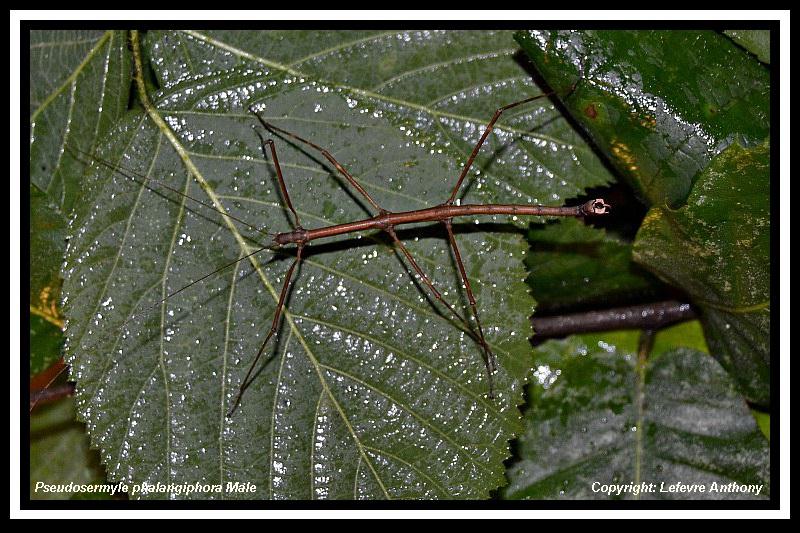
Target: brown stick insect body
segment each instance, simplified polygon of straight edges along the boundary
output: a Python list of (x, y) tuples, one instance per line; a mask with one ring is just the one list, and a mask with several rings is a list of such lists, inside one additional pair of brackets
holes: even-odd
[(489, 396), (493, 397), (492, 373), (497, 369), (496, 358), (485, 338), (474, 296), (452, 228), (451, 220), (456, 217), (477, 215), (580, 216), (602, 215), (610, 212), (610, 206), (601, 199), (595, 199), (575, 207), (557, 207), (505, 204), (478, 204), (456, 205), (456, 196), (481, 147), (504, 111), (549, 95), (543, 94), (501, 107), (494, 114), (466, 163), (450, 196), (444, 203), (431, 208), (392, 213), (382, 208), (361, 185), (327, 150), (295, 134), (268, 123), (255, 110), (251, 110), (265, 129), (273, 133), (287, 136), (320, 152), (347, 180), (356, 191), (363, 196), (376, 212), (372, 217), (357, 221), (308, 230), (301, 226), (284, 181), (274, 142), (270, 139), (262, 143), (269, 147), (283, 197), (294, 218), (295, 226), (292, 231), (278, 233), (273, 238), (273, 244), (278, 247), (296, 244), (296, 256), (287, 273), (273, 319), (272, 326), (240, 386), (239, 392), (229, 412), (229, 417), (239, 404), (243, 393), (249, 384), (251, 375), (272, 336), (277, 332), (280, 314), (293, 273), (302, 259), (303, 248), (313, 240), (367, 230), (381, 230), (387, 233), (434, 296), (438, 300), (472, 332), (471, 324), (447, 302), (396, 235), (394, 228), (399, 225), (422, 222), (440, 222), (444, 225), (468, 298), (478, 331), (471, 336), (482, 347), (489, 383)]

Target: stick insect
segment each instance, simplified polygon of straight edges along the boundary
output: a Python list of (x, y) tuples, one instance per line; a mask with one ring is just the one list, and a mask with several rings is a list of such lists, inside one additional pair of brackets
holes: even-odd
[[(279, 298), (270, 327), (240, 384), (238, 392), (227, 413), (228, 418), (236, 411), (246, 390), (254, 378), (253, 374), (267, 347), (279, 328), (280, 319), (294, 275), (304, 258), (304, 249), (317, 239), (373, 230), (384, 232), (401, 253), (410, 268), (434, 298), (461, 324), (480, 350), (486, 371), (490, 398), (494, 397), (493, 375), (497, 368), (496, 357), (486, 339), (477, 304), (452, 225), (452, 219), (459, 217), (481, 215), (555, 216), (579, 217), (604, 215), (610, 212), (611, 206), (602, 199), (593, 199), (579, 206), (560, 207), (520, 204), (462, 204), (457, 201), (458, 194), (484, 143), (505, 111), (551, 95), (545, 93), (503, 106), (497, 109), (468, 157), (448, 197), (441, 203), (433, 207), (409, 211), (393, 212), (386, 210), (328, 150), (299, 135), (279, 127), (265, 120), (257, 109), (250, 105), (249, 110), (263, 129), (275, 136), (295, 141), (322, 155), (370, 207), (373, 216), (359, 220), (311, 229), (303, 228), (284, 178), (274, 140), (259, 133), (264, 157), (272, 160), (285, 208), (291, 213), (292, 229), (284, 232), (270, 233), (213, 206), (190, 196), (162, 182), (116, 166), (90, 154), (82, 154), (103, 165), (135, 181), (139, 179), (170, 191), (228, 218), (232, 221), (270, 237), (270, 243), (207, 274), (176, 290), (154, 304), (155, 307), (188, 288), (266, 249), (279, 250), (294, 246), (293, 259), (284, 276)], [(443, 226), (468, 301), (470, 316), (458, 311), (444, 296), (397, 235), (395, 227), (420, 222), (437, 222)]]

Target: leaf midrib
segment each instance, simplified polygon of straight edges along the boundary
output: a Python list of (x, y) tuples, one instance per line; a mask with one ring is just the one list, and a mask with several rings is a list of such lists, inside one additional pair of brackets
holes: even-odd
[[(136, 80), (147, 113), (160, 131), (165, 135), (187, 168), (190, 174), (194, 176), (214, 205), (220, 212), (225, 212), (219, 198), (194, 164), (179, 140), (161, 117), (158, 111), (149, 100), (149, 96), (145, 93), (141, 72), (141, 60), (138, 39), (138, 35), (134, 34), (134, 54), (138, 72)], [(284, 308), (282, 312), (292, 334), (299, 341), (316, 372), (320, 383), (351, 435), (358, 449), (360, 457), (367, 464), (386, 498), (390, 498), (388, 491), (366, 451), (366, 448), (355, 431), (344, 409), (334, 395), (321, 369), (326, 367), (318, 360), (292, 318), (291, 314)], [(252, 255), (249, 259), (264, 286), (270, 293), (275, 303), (279, 301), (277, 292), (267, 278), (259, 261)], [(242, 235), (237, 228), (227, 217), (223, 217), (228, 229), (237, 242), (242, 254), (249, 249)], [(474, 464), (483, 469), (487, 467), (478, 461), (465, 449), (467, 458)], [(199, 38), (207, 42), (207, 39), (195, 34)], [(407, 104), (411, 107), (420, 108), (416, 105)], [(224, 48), (220, 43), (214, 42), (218, 46)], [(286, 71), (291, 70), (281, 66)], [(426, 425), (430, 421), (425, 420)], [(241, 55), (241, 51), (236, 52)]]

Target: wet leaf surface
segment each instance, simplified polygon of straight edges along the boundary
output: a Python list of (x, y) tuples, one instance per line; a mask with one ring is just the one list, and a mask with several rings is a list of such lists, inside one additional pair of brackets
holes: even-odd
[[(241, 406), (230, 419), (225, 417), (244, 374), (268, 330), (289, 256), (260, 253), (152, 308), (165, 295), (269, 242), (267, 237), (161, 188), (157, 192), (98, 165), (85, 182), (83, 204), (72, 227), (64, 290), (68, 357), (78, 384), (78, 410), (114, 481), (181, 483), (252, 482), (258, 488), (254, 494), (224, 493), (225, 498), (481, 498), (502, 483), (509, 442), (521, 429), (517, 406), (531, 366), (528, 317), (534, 305), (524, 282), (525, 243), (520, 226), (504, 217), (459, 221), (454, 227), (479, 304), (485, 331), (499, 359), (495, 399), (489, 399), (483, 364), (476, 344), (421, 291), (398, 256), (380, 235), (353, 236), (309, 246), (295, 280), (279, 332)], [(458, 60), (443, 35), (387, 38), (381, 33), (347, 44), (341, 35), (322, 42), (312, 33), (290, 42), (280, 33), (210, 35), (192, 32), (150, 33), (146, 50), (163, 91), (153, 97), (157, 111), (172, 130), (162, 131), (144, 114), (130, 113), (99, 150), (100, 158), (158, 179), (205, 202), (218, 201), (238, 218), (272, 232), (291, 229), (271, 164), (260, 151), (259, 127), (247, 108), (255, 104), (266, 119), (324, 146), (390, 211), (434, 206), (445, 199), (473, 142), (497, 105), (539, 92), (512, 58), (512, 34), (446, 34), (488, 51), (486, 62), (505, 57), (504, 67), (477, 69), (483, 59)], [(561, 203), (566, 198), (610, 179), (595, 158), (547, 101), (515, 112), (498, 130), (464, 199), (471, 202)], [(276, 137), (277, 150), (293, 201), (307, 229), (369, 217), (365, 204), (318, 154)], [(424, 269), (458, 309), (465, 309), (466, 299), (440, 228), (427, 225), (398, 232)], [(413, 56), (374, 79), (372, 67), (337, 80), (318, 65), (331, 61), (345, 70), (349, 53), (387, 59), (387, 48), (405, 54)], [(430, 85), (431, 95), (405, 88), (406, 99), (387, 94), (393, 77)], [(178, 152), (194, 164), (206, 186), (191, 177)]]
[(738, 44), (756, 55), (760, 61), (770, 64), (770, 30), (726, 30), (724, 33)]
[[(517, 38), (550, 84), (577, 82), (575, 91), (564, 103), (631, 185), (652, 205), (634, 244), (634, 259), (667, 282), (688, 293), (704, 310), (702, 318), (711, 351), (741, 386), (748, 399), (766, 407), (769, 403), (769, 168), (768, 140), (769, 120), (769, 69), (721, 33), (702, 31), (605, 32), (601, 31), (533, 31), (517, 33)], [(748, 168), (749, 160), (735, 155), (742, 149), (762, 154)]]
[(32, 31), (29, 38), (30, 48), (30, 239), (30, 301), (32, 310), (57, 318), (56, 305), (58, 301), (60, 284), (59, 272), (64, 254), (67, 220), (78, 197), (83, 164), (63, 149), (67, 144), (91, 152), (98, 139), (102, 139), (127, 106), (130, 81), (130, 60), (123, 32), (76, 31)]
[(595, 309), (653, 300), (663, 293), (664, 287), (649, 272), (632, 262), (632, 245), (604, 230), (591, 227), (576, 219), (565, 219), (556, 223), (532, 226), (529, 236), (531, 250), (526, 259), (530, 274), (528, 282), (538, 303), (537, 312), (558, 313), (578, 309)]
[(61, 329), (56, 325), (41, 316), (34, 315), (30, 315), (29, 322), (30, 358), (30, 376), (40, 373), (49, 367), (61, 358), (61, 347), (64, 339)]
[(768, 141), (751, 149), (735, 144), (719, 155), (698, 179), (685, 206), (678, 210), (652, 209), (643, 223), (634, 245), (634, 259), (663, 279), (684, 289), (703, 310), (703, 322), (711, 352), (734, 377), (750, 401), (768, 407), (770, 399), (770, 146)]
[[(509, 499), (764, 499), (769, 497), (769, 442), (761, 433), (742, 396), (717, 361), (705, 353), (692, 348), (655, 345), (650, 358), (638, 364), (636, 331), (570, 337), (541, 345), (536, 352), (538, 382), (529, 384), (530, 406), (524, 416), (526, 429), (517, 446), (518, 459), (507, 472), (510, 482), (501, 495)], [(637, 495), (629, 490), (620, 494), (602, 493), (602, 485), (641, 486), (646, 483), (646, 489)], [(740, 486), (763, 485), (760, 494), (729, 490), (734, 482)], [(679, 485), (705, 487), (705, 492), (669, 492)]]
[(565, 99), (565, 105), (618, 170), (650, 205), (678, 206), (684, 202), (698, 173), (706, 167), (714, 156), (736, 141), (753, 144), (763, 141), (769, 133), (770, 104), (769, 70), (724, 35), (711, 31), (580, 31), (533, 30), (517, 33), (517, 39), (551, 86), (575, 86), (575, 91)]

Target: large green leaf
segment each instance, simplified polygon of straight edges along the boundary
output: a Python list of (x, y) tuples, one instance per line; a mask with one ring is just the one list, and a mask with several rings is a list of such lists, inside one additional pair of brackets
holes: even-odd
[[(151, 309), (165, 295), (258, 247), (263, 236), (165, 190), (155, 191), (100, 166), (86, 181), (83, 206), (73, 224), (64, 285), (68, 358), (78, 385), (78, 408), (113, 480), (204, 483), (253, 482), (257, 492), (211, 496), (273, 498), (478, 498), (502, 484), (509, 439), (518, 434), (522, 387), (531, 368), (528, 316), (533, 308), (525, 283), (523, 230), (504, 217), (460, 221), (455, 228), (489, 341), (499, 357), (495, 400), (490, 398), (478, 346), (415, 283), (397, 254), (380, 235), (353, 236), (309, 247), (291, 292), (278, 337), (267, 349), (268, 358), (231, 419), (224, 416), (269, 326), (289, 257), (260, 253)], [(434, 206), (446, 198), (470, 147), (497, 105), (539, 92), (515, 60), (511, 33), (407, 32), (365, 34), (353, 43), (351, 34), (273, 33), (148, 33), (146, 52), (164, 91), (155, 95), (153, 115), (131, 113), (99, 151), (102, 158), (158, 179), (207, 203), (218, 201), (235, 216), (272, 232), (291, 229), (270, 162), (264, 160), (257, 132), (262, 131), (246, 107), (255, 104), (267, 119), (325, 146), (390, 211)], [(466, 200), (557, 204), (587, 187), (608, 181), (607, 173), (549, 102), (518, 109), (498, 131), (465, 195)], [(276, 137), (278, 153), (290, 193), (304, 225), (310, 228), (367, 217), (366, 205), (318, 154)], [(428, 226), (400, 231), (417, 260), (456, 307), (467, 312), (466, 299), (440, 228)], [(339, 73), (353, 53), (368, 63), (411, 54), (375, 79), (375, 68), (365, 68), (351, 78), (324, 82), (325, 73), (308, 66), (331, 62)], [(417, 81), (402, 94), (388, 95), (393, 80)], [(316, 57), (293, 66), (294, 57)]]
[[(510, 484), (502, 494), (507, 499), (763, 499), (769, 497), (769, 446), (735, 386), (715, 359), (692, 348), (670, 348), (651, 358), (637, 356), (637, 331), (578, 336), (542, 344), (537, 350), (538, 382), (529, 386), (530, 407), (525, 414), (526, 430), (518, 445), (519, 460), (508, 470)], [(627, 492), (612, 494), (601, 491), (603, 484), (629, 488)], [(669, 492), (669, 487), (702, 487), (706, 492)], [(733, 491), (728, 489), (761, 485), (760, 493)], [(632, 486), (645, 487), (639, 494), (631, 492)]]
[(539, 306), (537, 312), (545, 311), (551, 313), (580, 308), (608, 307), (633, 302), (638, 303), (654, 299), (663, 292), (663, 286), (651, 275), (632, 261), (632, 245), (604, 230), (591, 227), (576, 219), (566, 219), (558, 223), (533, 226), (529, 234), (531, 250), (526, 259), (530, 274), (528, 281)]
[[(741, 168), (749, 162), (726, 154), (740, 143), (753, 147), (767, 139), (769, 127), (769, 70), (721, 34), (713, 32), (593, 32), (530, 31), (516, 36), (548, 81), (555, 84), (576, 83), (576, 91), (565, 100), (568, 107), (619, 170), (653, 206), (636, 240), (634, 259), (656, 273), (659, 277), (689, 293), (704, 310), (703, 320), (711, 350), (742, 387), (749, 399), (766, 406), (769, 401), (769, 235), (769, 200), (768, 155), (765, 151), (754, 169)], [(687, 203), (676, 211), (669, 207)]]
[(619, 171), (649, 204), (675, 206), (685, 200), (699, 171), (703, 170), (713, 157), (738, 138), (755, 144), (768, 136), (770, 123), (769, 70), (724, 35), (711, 31), (536, 31), (517, 33), (517, 39), (547, 81), (554, 86), (575, 85), (575, 91), (565, 99), (566, 106)]
[(29, 36), (30, 48), (30, 232), (30, 300), (32, 310), (55, 317), (60, 285), (59, 272), (64, 254), (67, 220), (78, 198), (83, 164), (64, 149), (69, 145), (89, 152), (106, 135), (113, 124), (126, 109), (129, 97), (130, 75), (130, 57), (123, 32), (107, 31), (32, 31)]
[(770, 395), (770, 143), (766, 142), (750, 149), (735, 144), (719, 155), (698, 179), (685, 206), (677, 210), (653, 208), (643, 223), (634, 245), (634, 259), (665, 280), (684, 289), (703, 310), (703, 321), (711, 352), (734, 377), (748, 398), (758, 404), (769, 406)]
[(768, 64), (770, 63), (770, 30), (726, 30), (724, 33), (740, 45), (754, 54), (762, 61)]
[[(510, 32), (426, 31), (317, 32), (240, 32), (168, 34), (156, 34), (151, 38), (160, 55), (154, 59), (155, 70), (162, 83), (169, 88), (180, 82), (188, 67), (193, 74), (212, 75), (220, 68), (235, 65), (238, 60), (250, 60), (261, 68), (275, 67), (300, 78), (322, 80), (347, 90), (359, 103), (387, 116), (396, 125), (405, 124), (421, 135), (437, 142), (437, 149), (462, 163), (466, 160), (485, 125), (498, 107), (541, 93), (517, 58), (520, 51)], [(537, 102), (508, 111), (483, 148), (475, 174), (496, 187), (502, 187), (518, 201), (557, 205), (591, 187), (610, 183), (613, 178), (588, 145), (546, 98)], [(441, 178), (454, 180), (458, 173)], [(391, 168), (381, 170), (391, 174)]]

